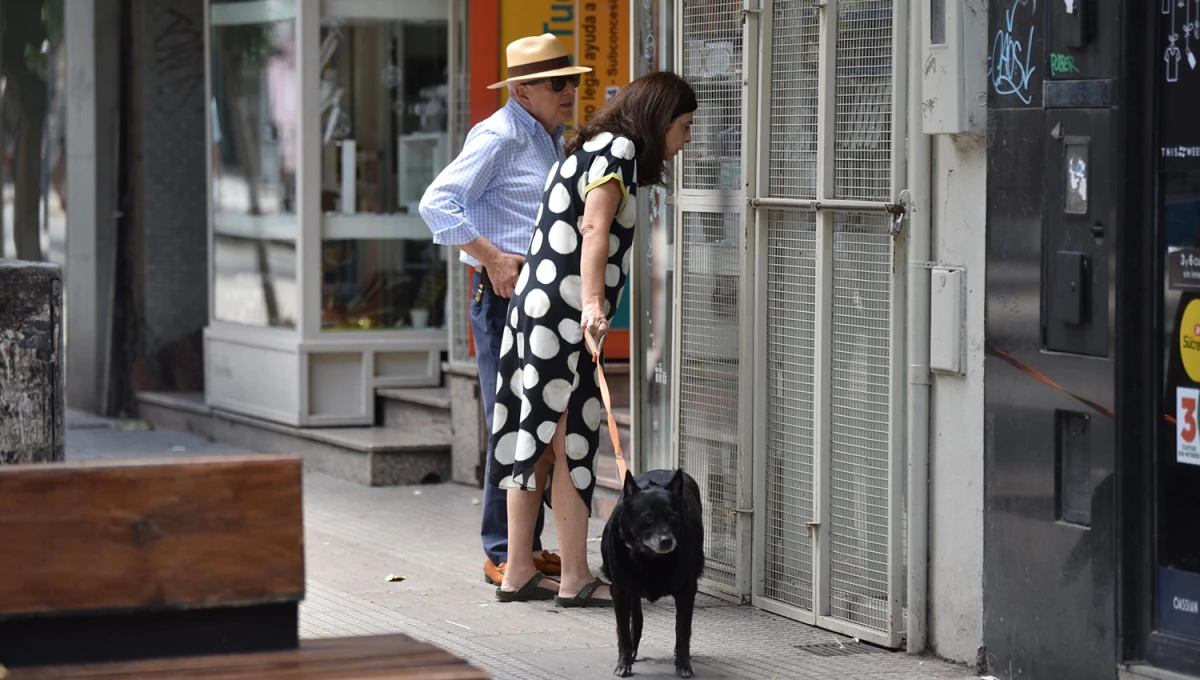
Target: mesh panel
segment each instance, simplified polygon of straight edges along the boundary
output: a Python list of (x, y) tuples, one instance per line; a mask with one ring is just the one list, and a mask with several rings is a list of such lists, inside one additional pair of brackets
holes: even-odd
[(806, 524), (813, 520), (814, 486), (813, 471), (815, 403), (814, 399), (816, 295), (816, 244), (815, 215), (807, 213), (776, 213), (769, 218), (767, 287), (768, 327), (768, 435), (766, 497), (765, 596), (812, 611), (812, 548)]
[(680, 413), (680, 465), (697, 481), (701, 490), (705, 516), (706, 576), (712, 581), (732, 587), (736, 579), (736, 530), (739, 381), (739, 294), (741, 249), (740, 240), (741, 214), (684, 212), (682, 222), (681, 339), (679, 403)]
[(812, 0), (777, 0), (774, 5), (772, 32), (769, 175), (767, 191), (769, 196), (808, 199), (816, 198), (819, 16)]
[(831, 616), (874, 629), (888, 631), (888, 534), (889, 386), (892, 243), (886, 216), (840, 215), (835, 220), (834, 249), (831, 448)]
[(890, 194), (892, 62), (892, 0), (842, 0), (838, 3), (836, 86), (835, 195), (839, 199), (886, 200)]
[(720, 189), (735, 190), (741, 187), (742, 49), (741, 13), (743, 0), (685, 0), (683, 11), (684, 43), (683, 76), (695, 89), (699, 106), (694, 117), (691, 143), (684, 147), (682, 185), (686, 189)]

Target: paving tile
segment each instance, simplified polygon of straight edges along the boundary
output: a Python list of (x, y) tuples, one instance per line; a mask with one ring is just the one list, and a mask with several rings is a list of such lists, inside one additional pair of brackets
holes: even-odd
[[(370, 488), (311, 472), (304, 480), (307, 592), (300, 613), (300, 634), (306, 638), (403, 633), (442, 647), (499, 678), (542, 680), (610, 678), (616, 661), (615, 624), (611, 609), (561, 610), (548, 603), (496, 603), (493, 587), (482, 581), (483, 554), (479, 544), (480, 490), (452, 484), (416, 487)], [(819, 680), (908, 680), (976, 678), (967, 668), (929, 658), (882, 651), (845, 657), (820, 657), (804, 650), (805, 645), (847, 638), (758, 610), (701, 595), (697, 602), (692, 645), (696, 678), (789, 678)], [(115, 422), (76, 414), (67, 421), (78, 425), (67, 432), (68, 459), (234, 454), (240, 451), (187, 433), (114, 426)], [(674, 604), (668, 600), (644, 605), (645, 630), (635, 678), (674, 678)], [(598, 574), (601, 522), (589, 523), (589, 561)], [(543, 537), (549, 549), (558, 544), (551, 520)], [(401, 583), (384, 582), (389, 573), (405, 576)]]

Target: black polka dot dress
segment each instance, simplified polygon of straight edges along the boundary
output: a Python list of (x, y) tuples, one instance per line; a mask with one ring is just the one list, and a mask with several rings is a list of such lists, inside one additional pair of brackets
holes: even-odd
[(635, 146), (627, 137), (602, 132), (583, 144), (577, 151), (551, 169), (524, 264), (516, 284), (502, 337), (491, 445), (492, 454), (491, 481), (502, 489), (537, 490), (533, 467), (552, 440), (558, 421), (566, 411), (566, 460), (573, 481), (590, 513), (601, 422), (606, 422), (596, 368), (581, 331), (582, 294), (581, 263), (583, 240), (580, 230), (587, 192), (615, 178), (625, 193), (609, 232), (607, 265), (605, 269), (605, 312), (610, 321), (628, 277), (636, 213), (636, 181)]

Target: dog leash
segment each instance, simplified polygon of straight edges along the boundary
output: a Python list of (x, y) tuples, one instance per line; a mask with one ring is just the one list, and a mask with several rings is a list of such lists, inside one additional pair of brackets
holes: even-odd
[(596, 365), (597, 377), (603, 403), (607, 414), (609, 430), (614, 449), (616, 459), (618, 482), (624, 485), (627, 469), (627, 465), (620, 444), (617, 426), (612, 411), (610, 391), (600, 361), (601, 351), (603, 344), (603, 338), (598, 345), (593, 338), (590, 329), (584, 333), (589, 350), (592, 354), (593, 360)]

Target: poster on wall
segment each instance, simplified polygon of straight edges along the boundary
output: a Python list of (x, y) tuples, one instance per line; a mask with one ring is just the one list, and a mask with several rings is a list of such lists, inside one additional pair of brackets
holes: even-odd
[(578, 18), (577, 62), (582, 66), (592, 67), (593, 71), (583, 75), (579, 91), (576, 113), (577, 126), (585, 123), (630, 80), (629, 19), (629, 3), (625, 0), (578, 0)]
[[(505, 51), (509, 43), (521, 38), (549, 33), (557, 36), (569, 54), (577, 56), (575, 35), (576, 25), (576, 0), (567, 2), (551, 0), (502, 0), (500, 28), (501, 74), (506, 74)], [(501, 104), (507, 103), (508, 93), (506, 88), (501, 88)]]
[(1176, 427), (1177, 431), (1176, 460), (1180, 463), (1194, 465), (1200, 465), (1200, 439), (1197, 422), (1197, 406), (1200, 401), (1200, 389), (1179, 387), (1176, 391)]
[[(609, 99), (630, 80), (630, 24), (628, 0), (575, 0), (568, 2), (549, 0), (503, 0), (501, 7), (500, 37), (502, 52), (510, 42), (519, 38), (547, 33), (557, 36), (577, 65), (592, 67), (593, 72), (582, 76), (578, 92), (574, 128), (585, 122)], [(501, 103), (507, 102), (507, 89), (501, 89)]]

